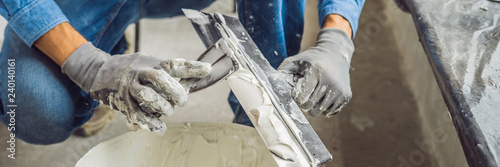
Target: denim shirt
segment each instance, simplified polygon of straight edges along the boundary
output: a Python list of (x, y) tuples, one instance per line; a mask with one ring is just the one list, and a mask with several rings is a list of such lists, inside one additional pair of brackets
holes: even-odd
[[(64, 22), (68, 22), (68, 20), (57, 4), (52, 0), (2, 0), (0, 4), (0, 14), (9, 22), (9, 26), (15, 31), (28, 46), (32, 46), (34, 42), (47, 32), (56, 26)], [(351, 25), (354, 35), (358, 26), (358, 22), (363, 4), (364, 4), (365, 0), (319, 0), (318, 7), (319, 22), (321, 26), (325, 17), (330, 14), (339, 14), (348, 20)], [(93, 8), (103, 8), (103, 6), (96, 4)]]
[(353, 39), (354, 37), (357, 29), (362, 8), (365, 2), (365, 0), (318, 0), (318, 7), (317, 5), (318, 11), (319, 25), (322, 26), (325, 17), (330, 14), (338, 14), (342, 16), (348, 20), (351, 26), (353, 34)]
[(0, 5), (0, 14), (8, 21), (11, 28), (15, 31), (28, 46), (32, 46), (34, 42), (44, 34), (56, 26), (64, 22), (67, 22), (68, 20), (59, 7), (53, 0), (2, 0), (2, 3)]

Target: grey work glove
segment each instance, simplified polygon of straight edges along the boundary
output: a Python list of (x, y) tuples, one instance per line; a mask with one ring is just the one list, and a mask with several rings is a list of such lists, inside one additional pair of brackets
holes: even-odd
[(97, 101), (121, 112), (127, 116), (128, 124), (130, 128), (136, 128), (138, 127), (162, 134), (166, 131), (166, 126), (159, 118), (160, 116), (173, 114), (173, 105), (183, 106), (187, 101), (188, 93), (178, 81), (172, 77), (185, 78), (202, 78), (209, 74), (211, 68), (210, 64), (196, 61), (187, 61), (183, 59), (164, 60), (148, 56), (141, 53), (137, 53), (125, 55), (116, 55), (112, 56), (105, 52), (95, 47), (89, 42), (81, 46), (69, 56), (62, 66), (62, 72), (66, 74), (80, 87), (85, 91), (90, 94), (93, 99)]
[(295, 85), (292, 90), (291, 95), (295, 101), (304, 112), (308, 112), (311, 116), (316, 116), (322, 113), (328, 117), (337, 113), (348, 103), (352, 96), (349, 77), (350, 62), (354, 49), (353, 42), (345, 31), (335, 28), (325, 28), (320, 31), (317, 42), (314, 46), (299, 54), (285, 59), (278, 69), (281, 72), (289, 75), (293, 73)]

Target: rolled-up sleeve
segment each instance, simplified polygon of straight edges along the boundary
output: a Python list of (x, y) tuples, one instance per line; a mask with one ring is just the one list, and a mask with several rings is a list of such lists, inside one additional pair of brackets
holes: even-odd
[(67, 22), (68, 20), (59, 7), (53, 0), (2, 0), (2, 4), (0, 4), (0, 13), (9, 23), (9, 25), (16, 33), (28, 46), (32, 46), (34, 42), (38, 39), (44, 34), (56, 26), (64, 22)]
[(318, 3), (318, 15), (320, 26), (322, 26), (324, 20), (327, 15), (332, 14), (338, 14), (342, 16), (348, 20), (351, 26), (353, 33), (353, 39), (355, 34), (358, 27), (359, 18), (361, 13), (362, 8), (365, 2), (365, 0), (319, 0)]

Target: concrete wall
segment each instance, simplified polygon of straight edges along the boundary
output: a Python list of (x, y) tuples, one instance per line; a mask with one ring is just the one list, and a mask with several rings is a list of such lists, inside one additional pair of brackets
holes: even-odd
[(393, 0), (385, 0), (386, 10), (377, 13), (375, 17), (383, 21), (385, 16), (388, 23), (393, 30), (397, 43), (396, 43), (401, 56), (401, 69), (405, 75), (405, 79), (414, 96), (417, 103), (419, 114), (422, 122), (423, 140), (415, 140), (414, 143), (419, 146), (420, 150), (415, 150), (414, 154), (424, 153), (431, 155), (436, 161), (435, 166), (468, 166), (455, 129), (439, 88), (435, 79), (426, 55), (419, 40), (411, 15), (398, 10)]
[[(365, 4), (360, 20), (359, 28), (354, 41), (356, 48), (351, 65), (354, 69), (350, 71), (353, 97), (348, 105), (337, 115), (332, 118), (314, 117), (309, 118), (310, 122), (333, 156), (334, 160), (324, 166), (370, 167), (385, 166), (419, 167), (438, 166), (467, 166), (462, 150), (455, 131), (425, 55), (418, 39), (411, 16), (400, 11), (392, 0), (368, 0)], [(305, 29), (302, 50), (314, 44), (319, 29), (317, 24), (316, 1), (308, 1), (305, 19)]]

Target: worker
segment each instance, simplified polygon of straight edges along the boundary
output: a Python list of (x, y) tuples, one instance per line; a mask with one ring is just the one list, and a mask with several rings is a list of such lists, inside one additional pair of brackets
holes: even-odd
[[(187, 93), (175, 78), (204, 78), (210, 71), (210, 64), (182, 59), (165, 60), (138, 53), (122, 55), (128, 46), (124, 34), (126, 27), (142, 18), (161, 18), (182, 15), (181, 8), (202, 9), (211, 4), (213, 0), (188, 0), (180, 1), (152, 0), (148, 1), (136, 0), (97, 0), (75, 1), (51, 0), (3, 0), (0, 6), (0, 13), (9, 23), (5, 30), (3, 44), (0, 54), (0, 97), (1, 103), (0, 120), (7, 125), (11, 124), (14, 116), (16, 137), (32, 144), (51, 144), (64, 141), (78, 128), (91, 119), (111, 118), (115, 109), (126, 115), (130, 127), (149, 129), (154, 132), (163, 133), (166, 128), (164, 123), (160, 121), (159, 116), (173, 114), (173, 107), (185, 104), (187, 100)], [(349, 101), (351, 94), (349, 83), (349, 65), (354, 49), (351, 38), (354, 36), (363, 0), (326, 0), (318, 2), (320, 22), (323, 28), (319, 34), (317, 44), (304, 52), (284, 60), (288, 56), (298, 53), (303, 26), (303, 17), (305, 2), (271, 1), (251, 1), (241, 0), (238, 4), (241, 21), (258, 46), (273, 66), (285, 73), (298, 74), (299, 78), (292, 92), (294, 98), (302, 109), (316, 115), (323, 113), (331, 115), (337, 112)], [(231, 96), (229, 100), (236, 113), (237, 122), (241, 119), (241, 108)], [(96, 131), (85, 132), (92, 135), (103, 128), (90, 127)], [(15, 75), (11, 73), (13, 67), (15, 67)]]

